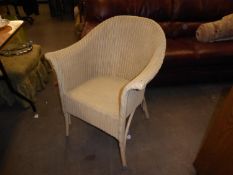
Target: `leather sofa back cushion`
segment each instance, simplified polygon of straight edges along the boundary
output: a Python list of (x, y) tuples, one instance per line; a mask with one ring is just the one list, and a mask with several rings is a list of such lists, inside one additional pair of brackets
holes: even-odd
[[(196, 31), (198, 27), (203, 23), (199, 22), (184, 22), (186, 23), (180, 22), (159, 22), (160, 25), (163, 29), (166, 35), (166, 37), (173, 39), (181, 37), (195, 37)], [(98, 22), (94, 21), (87, 21), (85, 24), (85, 26), (82, 32), (81, 38), (85, 36), (88, 32), (99, 24)]]
[(147, 17), (153, 19), (156, 17), (159, 20), (168, 20), (172, 14), (172, 0), (119, 0), (86, 0), (85, 3), (86, 4), (87, 18), (90, 21), (96, 21), (100, 22), (110, 17), (118, 15), (131, 15)]
[(96, 21), (100, 22), (110, 17), (118, 15), (133, 15), (147, 17), (153, 19), (157, 21), (165, 21), (169, 20), (180, 21), (203, 21), (216, 20), (221, 18), (221, 17), (233, 12), (233, 0), (85, 0), (87, 16), (87, 20)]
[(166, 37), (170, 38), (185, 37), (195, 37), (196, 31), (198, 27), (203, 23), (201, 22), (176, 22), (170, 21), (172, 22), (159, 22), (159, 23), (163, 29), (166, 35)]
[(194, 21), (192, 20), (199, 21), (210, 21), (219, 19), (228, 14), (232, 13), (233, 11), (233, 1), (231, 0), (174, 0), (173, 9), (173, 14), (171, 18), (172, 20), (187, 21)]

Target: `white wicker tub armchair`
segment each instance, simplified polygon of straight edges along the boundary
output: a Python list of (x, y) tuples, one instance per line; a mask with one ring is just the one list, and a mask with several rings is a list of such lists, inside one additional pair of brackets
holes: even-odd
[(111, 135), (119, 141), (120, 153), (123, 166), (127, 167), (125, 154), (126, 146), (126, 139), (130, 124), (136, 108), (141, 104), (147, 117), (149, 117), (144, 96), (146, 85), (152, 80), (159, 70), (163, 62), (166, 45), (166, 41), (164, 33), (160, 26), (155, 22), (149, 19), (135, 16), (116, 16), (103, 22), (94, 29), (80, 41), (66, 48), (54, 52), (46, 53), (45, 56), (51, 63), (57, 75), (62, 106), (65, 118), (66, 131), (66, 135), (69, 136), (69, 126), (71, 123), (71, 115), (79, 118)]

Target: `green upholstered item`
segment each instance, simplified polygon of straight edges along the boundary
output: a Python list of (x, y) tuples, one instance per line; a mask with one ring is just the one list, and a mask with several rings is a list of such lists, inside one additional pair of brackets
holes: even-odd
[(16, 81), (14, 82), (20, 81), (33, 69), (37, 66), (38, 63), (41, 58), (41, 50), (39, 45), (33, 45), (33, 47), (32, 51), (28, 52), (28, 53), (17, 56), (6, 57), (2, 57), (1, 60), (4, 65), (5, 69), (12, 80)]
[[(38, 45), (33, 45), (33, 49), (29, 52), (18, 56), (14, 56), (8, 57), (0, 56), (0, 58), (11, 81), (12, 82), (15, 89), (22, 94), (32, 100), (35, 101), (36, 92), (42, 90), (45, 86), (45, 85), (48, 80), (48, 71), (46, 63), (44, 59), (41, 51), (41, 47)], [(12, 105), (15, 101), (19, 102), (22, 106), (27, 107), (29, 106), (29, 104), (13, 95), (7, 87), (4, 81), (0, 81), (0, 104), (5, 103), (9, 105)]]

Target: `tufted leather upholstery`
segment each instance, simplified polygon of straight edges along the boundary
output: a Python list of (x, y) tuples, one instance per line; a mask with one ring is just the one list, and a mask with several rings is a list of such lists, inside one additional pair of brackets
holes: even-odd
[(147, 17), (156, 21), (159, 23), (165, 32), (167, 39), (167, 47), (166, 56), (164, 62), (164, 66), (157, 77), (152, 83), (178, 83), (212, 81), (233, 80), (233, 41), (229, 41), (212, 43), (201, 43), (196, 40), (195, 35), (196, 29), (203, 23), (217, 20), (228, 14), (233, 13), (233, 0), (85, 0), (86, 22), (82, 32), (82, 36), (86, 35), (91, 29), (104, 20), (117, 15), (131, 15)]
[(212, 20), (220, 18), (225, 15), (231, 13), (233, 8), (233, 4), (232, 0), (123, 0), (86, 0), (86, 7), (88, 12), (86, 17), (95, 21), (101, 21), (106, 19), (112, 16), (126, 14), (141, 16), (150, 18), (159, 21), (175, 20), (182, 21), (197, 21)]

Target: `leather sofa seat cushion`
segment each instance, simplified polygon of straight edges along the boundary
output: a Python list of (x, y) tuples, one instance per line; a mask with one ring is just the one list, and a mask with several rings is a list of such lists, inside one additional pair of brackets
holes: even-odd
[(215, 65), (220, 65), (218, 66), (225, 65), (233, 65), (233, 56), (232, 58), (233, 50), (233, 42), (231, 41), (221, 41), (223, 42), (207, 43), (195, 42), (195, 48), (198, 58), (197, 57), (198, 61), (199, 59), (200, 65), (210, 65), (208, 66)]
[(166, 57), (164, 60), (164, 67), (168, 68), (179, 67), (186, 67), (191, 65), (194, 69), (194, 67), (207, 66), (215, 66), (227, 65), (227, 64), (231, 65), (233, 64), (233, 60), (232, 56), (233, 52), (232, 47), (233, 49), (233, 42), (229, 41), (220, 42), (216, 43), (204, 43), (198, 42), (194, 37), (192, 38), (167, 39), (167, 44)]
[(193, 41), (190, 41), (190, 39), (182, 38), (178, 38), (180, 39), (167, 39), (167, 43), (166, 54), (164, 61), (163, 66), (167, 68), (182, 67), (189, 65), (194, 65), (195, 63), (196, 57), (195, 52), (193, 48)]

